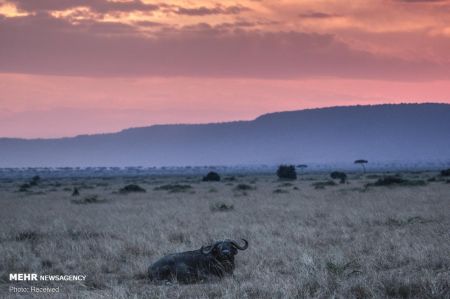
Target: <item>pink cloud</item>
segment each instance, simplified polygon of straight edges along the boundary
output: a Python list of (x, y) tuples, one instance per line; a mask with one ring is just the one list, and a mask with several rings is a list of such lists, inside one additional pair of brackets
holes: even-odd
[[(64, 75), (97, 76), (174, 76), (217, 77), (280, 78), (308, 78), (320, 76), (331, 76), (347, 78), (362, 78), (402, 80), (426, 80), (450, 78), (450, 63), (440, 64), (424, 60), (407, 60), (400, 57), (388, 57), (354, 49), (330, 35), (313, 33), (285, 32), (232, 31), (219, 29), (206, 24), (202, 26), (189, 26), (179, 29), (165, 29), (156, 37), (151, 38), (136, 34), (134, 27), (117, 24), (99, 24), (90, 22), (73, 25), (61, 19), (56, 19), (46, 14), (39, 14), (35, 16), (8, 18), (0, 18), (0, 40), (2, 44), (0, 51), (0, 71), (5, 72)], [(115, 35), (101, 33), (114, 33), (113, 29), (121, 34)]]
[(17, 0), (10, 0), (10, 2), (15, 4), (20, 10), (31, 12), (46, 12), (56, 10), (64, 10), (82, 6), (87, 7), (96, 12), (102, 12), (100, 13), (115, 11), (151, 11), (158, 10), (160, 6), (156, 4), (147, 4), (139, 0), (133, 0), (124, 2), (103, 0), (41, 0), (37, 1)]

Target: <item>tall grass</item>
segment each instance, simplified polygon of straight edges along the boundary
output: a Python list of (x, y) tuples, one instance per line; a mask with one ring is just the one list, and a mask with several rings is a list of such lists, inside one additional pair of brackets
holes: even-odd
[[(131, 193), (125, 197), (115, 191), (124, 186), (121, 178), (112, 178), (107, 188), (98, 186), (90, 191), (107, 200), (104, 204), (71, 204), (73, 196), (62, 188), (74, 186), (74, 182), (66, 180), (60, 191), (31, 196), (16, 191), (18, 182), (4, 182), (0, 187), (0, 297), (14, 297), (8, 290), (9, 285), (29, 287), (29, 283), (12, 283), (8, 281), (9, 273), (70, 274), (87, 274), (87, 281), (81, 283), (61, 282), (39, 282), (38, 286), (60, 286), (60, 297), (93, 298), (449, 298), (450, 272), (450, 215), (448, 211), (450, 189), (447, 184), (435, 182), (424, 186), (393, 188), (372, 188), (365, 192), (354, 192), (355, 188), (363, 188), (368, 179), (352, 179), (351, 185), (337, 185), (331, 188), (317, 189), (308, 181), (296, 181), (297, 191), (281, 195), (272, 193), (281, 184), (272, 176), (242, 177), (256, 182), (247, 196), (235, 196), (235, 187), (220, 182), (213, 186), (218, 192), (210, 193), (211, 184), (196, 183), (194, 192), (177, 192), (180, 184), (176, 178), (166, 177), (158, 179), (160, 188), (142, 193)], [(168, 253), (195, 249), (214, 240), (242, 237), (250, 241), (249, 249), (237, 254), (235, 275), (218, 281), (192, 285), (153, 285), (146, 278), (146, 271), (151, 262)], [(93, 187), (101, 180), (93, 178), (82, 182)], [(33, 294), (39, 299), (43, 294)], [(321, 176), (312, 179), (321, 180)]]

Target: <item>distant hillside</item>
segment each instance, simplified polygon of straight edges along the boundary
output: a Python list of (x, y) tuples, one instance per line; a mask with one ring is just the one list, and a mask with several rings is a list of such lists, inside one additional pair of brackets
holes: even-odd
[(287, 162), (297, 163), (320, 162), (326, 163), (352, 161), (360, 157), (372, 161), (433, 161), (450, 159), (450, 104), (400, 104), (389, 105), (337, 107), (273, 113), (260, 116), (256, 120), (213, 124), (187, 125), (160, 125), (129, 129), (116, 133), (56, 139), (0, 139), (0, 167), (77, 166), (155, 166), (273, 164)]

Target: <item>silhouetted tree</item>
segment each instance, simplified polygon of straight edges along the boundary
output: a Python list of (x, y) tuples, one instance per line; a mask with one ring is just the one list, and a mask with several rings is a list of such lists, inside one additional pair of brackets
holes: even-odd
[(359, 164), (361, 165), (363, 169), (363, 173), (366, 173), (365, 165), (363, 165), (368, 163), (368, 161), (363, 159), (357, 159), (359, 160), (355, 160), (354, 163), (355, 164)]
[(339, 179), (341, 184), (344, 184), (345, 183), (347, 179), (347, 175), (343, 172), (342, 172), (335, 171), (331, 173), (330, 176), (333, 179)]
[(278, 175), (279, 179), (284, 179), (295, 180), (297, 177), (296, 171), (294, 165), (280, 165), (278, 168), (277, 173), (277, 177)]
[(217, 173), (212, 171), (207, 174), (207, 175), (203, 177), (203, 181), (220, 181), (221, 179), (220, 175)]

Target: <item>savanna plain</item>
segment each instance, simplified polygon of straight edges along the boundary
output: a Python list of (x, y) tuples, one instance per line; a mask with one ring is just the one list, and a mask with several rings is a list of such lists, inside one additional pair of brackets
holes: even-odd
[[(32, 185), (24, 186), (28, 179), (0, 179), (0, 298), (32, 297), (41, 298), (43, 294), (9, 292), (10, 286), (60, 287), (60, 292), (45, 297), (62, 298), (450, 298), (450, 183), (436, 172), (400, 173), (409, 184), (373, 185), (385, 174), (377, 173), (354, 173), (349, 175), (347, 183), (332, 182), (327, 173), (305, 174), (293, 181), (281, 181), (273, 174), (223, 176), (221, 182), (203, 182), (201, 176), (161, 176), (66, 178), (36, 178)], [(238, 240), (243, 237), (249, 241), (249, 248), (236, 256), (236, 269), (231, 277), (188, 285), (173, 283), (152, 283), (147, 278), (147, 267), (165, 254), (197, 249), (214, 241), (228, 238)], [(9, 282), (9, 273), (68, 274), (88, 275), (85, 282)]]

